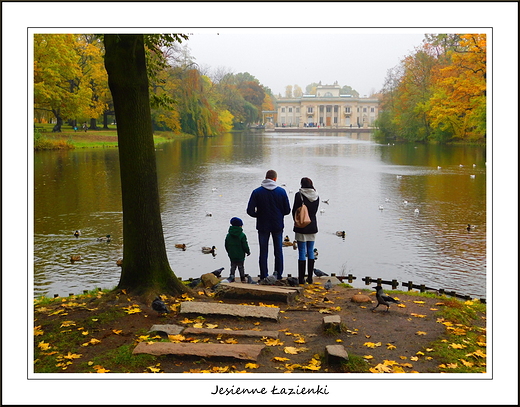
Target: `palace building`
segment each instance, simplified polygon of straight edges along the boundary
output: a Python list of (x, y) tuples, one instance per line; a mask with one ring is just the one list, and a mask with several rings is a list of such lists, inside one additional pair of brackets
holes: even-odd
[(379, 100), (376, 98), (357, 98), (350, 95), (344, 95), (340, 94), (340, 86), (336, 84), (334, 85), (318, 85), (316, 89), (316, 95), (304, 95), (298, 98), (285, 98), (277, 99), (277, 126), (292, 127), (326, 127), (331, 128), (366, 127), (372, 127), (378, 116), (379, 106)]

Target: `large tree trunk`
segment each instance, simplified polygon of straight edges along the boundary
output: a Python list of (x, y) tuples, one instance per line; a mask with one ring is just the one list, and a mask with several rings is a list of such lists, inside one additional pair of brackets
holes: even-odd
[(167, 258), (161, 218), (155, 154), (151, 120), (148, 85), (143, 35), (105, 34), (105, 64), (108, 75), (109, 88), (112, 94), (117, 126), (122, 195), (123, 219), (123, 263), (121, 277), (118, 287), (147, 297), (166, 292), (173, 294), (187, 291), (186, 287), (173, 273)]

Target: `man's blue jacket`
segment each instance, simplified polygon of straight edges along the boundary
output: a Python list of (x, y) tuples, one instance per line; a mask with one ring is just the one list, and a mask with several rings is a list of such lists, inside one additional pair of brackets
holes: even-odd
[(289, 200), (285, 189), (277, 186), (275, 181), (270, 179), (266, 179), (262, 181), (261, 186), (252, 191), (247, 208), (247, 214), (252, 217), (256, 218), (256, 230), (266, 232), (279, 232), (283, 230), (284, 226), (284, 216), (289, 214), (291, 211)]

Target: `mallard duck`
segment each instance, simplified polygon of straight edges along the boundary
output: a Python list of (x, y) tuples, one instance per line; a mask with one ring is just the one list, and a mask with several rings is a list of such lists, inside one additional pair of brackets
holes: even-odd
[(216, 248), (217, 247), (213, 246), (211, 247), (202, 247), (202, 252), (206, 254), (215, 254)]
[(211, 217), (212, 215), (212, 213), (210, 212), (206, 212), (206, 216)]
[(111, 240), (111, 235), (107, 235), (103, 237), (99, 237), (98, 236), (97, 241), (106, 242), (110, 242)]
[(344, 238), (346, 233), (345, 231), (336, 231), (336, 235), (340, 237), (343, 237)]
[(295, 240), (294, 242), (286, 241), (284, 240), (282, 244), (283, 244), (283, 246), (288, 247), (295, 246), (293, 245), (297, 242)]
[(184, 252), (186, 249), (186, 244), (175, 244), (175, 247), (183, 250)]
[(121, 258), (116, 261), (117, 266), (122, 267), (123, 263), (123, 259)]
[(73, 233), (76, 238), (78, 238), (81, 234), (80, 230), (77, 230)]
[(287, 234), (284, 238), (284, 242), (290, 242), (290, 239), (288, 235)]
[(466, 226), (467, 231), (472, 231), (470, 230), (475, 229), (476, 226), (475, 225), (467, 224), (467, 228)]
[(71, 263), (73, 263), (77, 261), (80, 261), (82, 259), (80, 255), (71, 255), (70, 258)]
[(314, 251), (314, 256), (317, 257), (318, 256), (318, 252), (317, 248), (314, 248), (313, 253)]

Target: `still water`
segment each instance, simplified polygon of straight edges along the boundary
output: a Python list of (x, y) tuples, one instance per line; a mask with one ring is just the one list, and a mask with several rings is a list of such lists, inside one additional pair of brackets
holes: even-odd
[[(186, 280), (225, 266), (227, 277), (229, 262), (224, 245), (230, 217), (242, 217), (252, 253), (245, 261), (246, 273), (258, 276), (258, 243), (254, 220), (245, 213), (251, 191), (260, 185), (268, 168), (278, 171), (278, 183), (287, 190), (291, 206), (301, 178), (308, 177), (312, 179), (322, 201), (318, 215), (317, 258), (315, 267), (329, 274), (356, 276), (353, 287), (366, 288), (362, 278), (366, 276), (442, 288), (481, 298), (486, 298), (486, 148), (477, 146), (385, 145), (374, 143), (367, 133), (303, 133), (253, 132), (174, 141), (159, 146), (156, 151), (163, 226), (169, 261), (176, 275)], [(34, 296), (66, 295), (96, 288), (112, 288), (118, 284), (121, 269), (115, 263), (122, 255), (122, 221), (118, 149), (87, 149), (62, 152), (34, 152)], [(297, 250), (284, 248), (285, 274), (297, 275)], [(288, 215), (284, 234), (293, 239), (292, 222)], [(202, 253), (201, 246), (217, 247), (216, 256)], [(111, 234), (111, 242), (98, 242), (96, 238)], [(71, 263), (70, 258), (74, 254), (81, 255), (82, 261)], [(185, 251), (174, 247), (181, 243), (188, 245)], [(76, 228), (82, 232), (79, 238), (72, 236)], [(345, 238), (336, 236), (336, 232), (345, 230)], [(274, 262), (270, 251), (270, 273)], [(475, 225), (468, 233), (467, 224)]]

